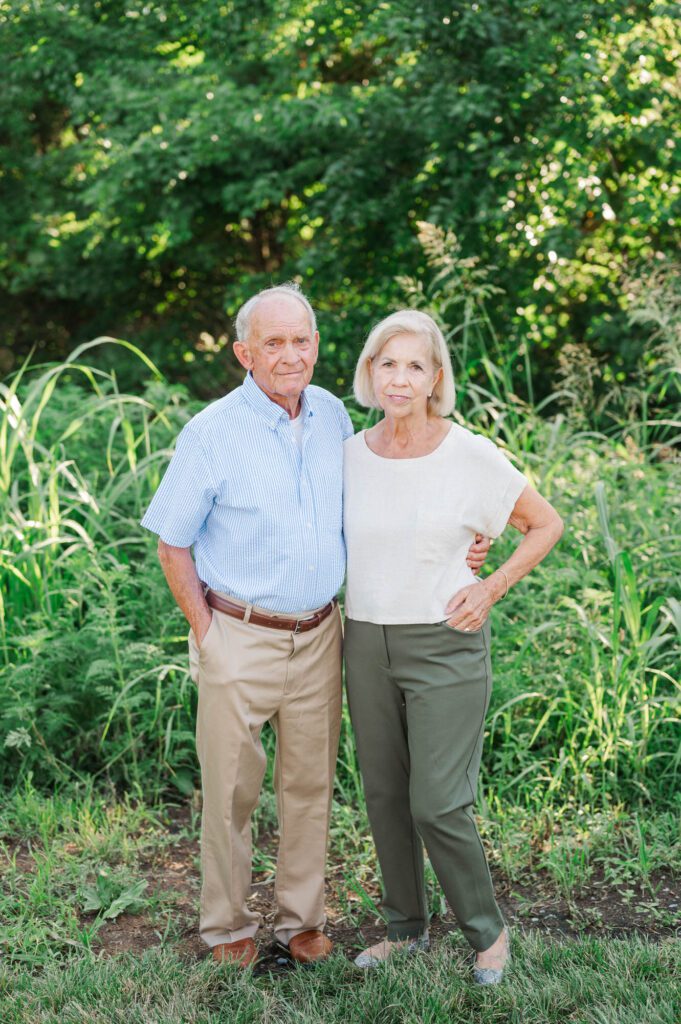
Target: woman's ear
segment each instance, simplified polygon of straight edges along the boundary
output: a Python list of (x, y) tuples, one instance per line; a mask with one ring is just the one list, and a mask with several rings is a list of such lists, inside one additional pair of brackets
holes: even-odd
[(444, 368), (440, 367), (437, 372), (434, 378), (433, 377), (433, 382), (431, 390), (429, 397), (431, 397), (435, 388), (442, 379), (443, 377), (443, 369)]

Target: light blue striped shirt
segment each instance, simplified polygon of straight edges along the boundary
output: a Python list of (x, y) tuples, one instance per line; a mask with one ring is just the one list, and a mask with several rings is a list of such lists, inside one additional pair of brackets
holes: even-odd
[(302, 394), (303, 437), (301, 454), (287, 412), (265, 395), (249, 373), (242, 385), (192, 418), (178, 436), (175, 453), (141, 523), (169, 545), (193, 548), (198, 575), (208, 586), (270, 610), (288, 613), (316, 608), (329, 602), (343, 583), (346, 556), (342, 530), (343, 441), (354, 432), (343, 404), (327, 391), (310, 384)]

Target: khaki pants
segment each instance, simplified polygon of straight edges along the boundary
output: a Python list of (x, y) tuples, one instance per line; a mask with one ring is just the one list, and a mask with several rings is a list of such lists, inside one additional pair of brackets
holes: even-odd
[(338, 608), (316, 628), (300, 634), (249, 624), (217, 611), (199, 650), (191, 632), (189, 639), (191, 677), (198, 683), (197, 750), (202, 772), (203, 803), (201, 849), (202, 879), (200, 934), (209, 947), (255, 935), (261, 919), (247, 905), (251, 882), (251, 814), (257, 802), (266, 767), (266, 757), (261, 741), (261, 727), (269, 720), (276, 733), (275, 785), (280, 835), (275, 888), (275, 935), (284, 944), (299, 931), (324, 928), (324, 878), (331, 800), (341, 718), (341, 658), (342, 636), (340, 612)]

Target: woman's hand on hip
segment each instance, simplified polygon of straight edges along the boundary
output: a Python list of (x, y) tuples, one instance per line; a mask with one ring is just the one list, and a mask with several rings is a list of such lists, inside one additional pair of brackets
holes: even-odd
[(483, 625), (494, 602), (492, 594), (485, 584), (475, 583), (460, 589), (449, 601), (445, 610), (446, 620), (448, 625), (459, 630), (468, 631), (479, 630)]

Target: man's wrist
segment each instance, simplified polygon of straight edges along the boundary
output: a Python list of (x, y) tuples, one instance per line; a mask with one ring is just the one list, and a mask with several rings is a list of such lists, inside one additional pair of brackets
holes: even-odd
[(204, 610), (190, 622), (190, 626), (194, 634), (197, 638), (206, 632), (212, 618), (212, 612), (209, 606), (206, 604)]

